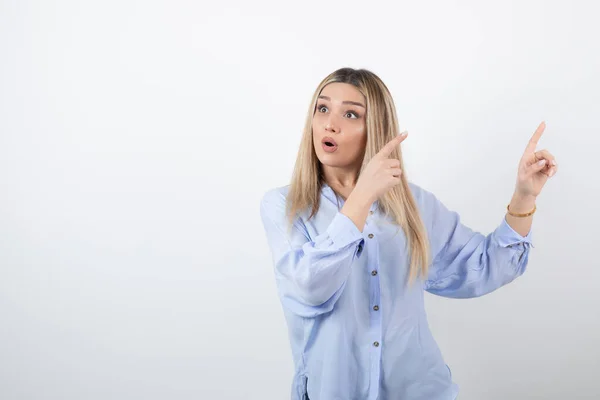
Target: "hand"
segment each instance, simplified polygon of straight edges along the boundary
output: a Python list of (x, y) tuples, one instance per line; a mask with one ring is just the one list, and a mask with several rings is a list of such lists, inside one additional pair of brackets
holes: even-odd
[(536, 198), (540, 193), (547, 180), (556, 173), (558, 167), (554, 156), (546, 150), (535, 151), (536, 147), (545, 129), (545, 122), (542, 122), (538, 127), (531, 138), (519, 163), (515, 195), (524, 198), (531, 197)]
[(401, 175), (400, 162), (398, 159), (388, 158), (394, 149), (395, 149), (407, 138), (408, 132), (404, 132), (387, 143), (369, 162), (359, 177), (355, 189), (369, 197), (371, 202), (376, 200), (394, 186), (401, 183)]

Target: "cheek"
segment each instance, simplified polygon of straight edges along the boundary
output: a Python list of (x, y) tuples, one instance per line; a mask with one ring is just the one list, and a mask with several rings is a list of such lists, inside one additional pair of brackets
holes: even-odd
[(356, 135), (364, 135), (366, 132), (366, 127), (364, 123), (365, 122), (361, 123), (354, 122), (353, 126), (349, 127), (355, 136)]
[(355, 129), (353, 136), (354, 141), (363, 145), (366, 143), (367, 137), (366, 130), (364, 127), (360, 127)]
[(366, 146), (367, 142), (367, 137), (366, 130), (364, 129), (359, 129), (356, 134), (355, 139), (355, 143), (357, 144), (356, 148), (356, 152), (360, 154), (361, 153), (363, 152)]
[(313, 135), (315, 134), (316, 128), (316, 124), (317, 126), (316, 122), (318, 122), (313, 118), (311, 125), (312, 131), (313, 131)]

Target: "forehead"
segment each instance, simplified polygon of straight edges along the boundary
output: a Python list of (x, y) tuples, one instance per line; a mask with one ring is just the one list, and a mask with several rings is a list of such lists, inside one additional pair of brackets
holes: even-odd
[(359, 90), (354, 86), (350, 84), (345, 83), (335, 82), (336, 83), (331, 83), (324, 87), (319, 95), (330, 97), (332, 102), (353, 101), (359, 102), (365, 104), (365, 98)]

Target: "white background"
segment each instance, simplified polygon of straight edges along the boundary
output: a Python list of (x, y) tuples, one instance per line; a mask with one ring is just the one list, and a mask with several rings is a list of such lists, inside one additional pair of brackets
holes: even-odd
[(460, 399), (596, 399), (600, 397), (598, 214), (600, 181), (597, 170), (600, 99), (600, 33), (597, 2), (535, 1), (263, 2), (131, 1), (0, 1), (0, 399), (289, 399), (292, 365), (285, 323), (275, 289), (270, 255), (259, 218), (259, 199), (268, 189), (288, 184), (310, 98), (321, 78), (343, 66), (371, 69), (385, 81), (395, 99), (401, 127), (411, 133), (403, 145), (408, 179), (435, 193), (472, 228), (489, 234), (501, 221), (514, 188), (517, 164), (531, 135), (541, 120), (548, 124), (538, 149), (546, 148), (556, 156), (560, 168), (541, 193), (534, 221), (534, 245), (527, 272), (513, 283), (483, 297), (466, 301), (426, 296), (431, 328), (461, 390)]

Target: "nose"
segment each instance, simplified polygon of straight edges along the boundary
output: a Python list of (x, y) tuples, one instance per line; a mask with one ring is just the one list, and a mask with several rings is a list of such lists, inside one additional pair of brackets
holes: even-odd
[(337, 132), (338, 130), (337, 125), (333, 119), (334, 118), (330, 115), (328, 119), (326, 120), (325, 129), (326, 130), (332, 132)]

